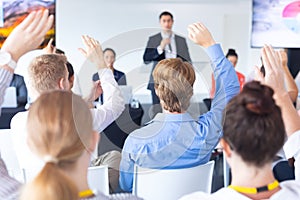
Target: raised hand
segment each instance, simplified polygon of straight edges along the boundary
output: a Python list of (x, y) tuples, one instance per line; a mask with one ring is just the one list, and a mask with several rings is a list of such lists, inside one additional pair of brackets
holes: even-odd
[(47, 32), (53, 25), (53, 15), (49, 15), (49, 10), (40, 10), (38, 11), (34, 11), (29, 14), (12, 32), (5, 41), (2, 47), (1, 51), (5, 51), (11, 54), (13, 60), (17, 62), (20, 57), (27, 52), (35, 49), (42, 43)]
[(194, 23), (188, 26), (188, 35), (189, 37), (193, 42), (206, 48), (215, 44), (216, 43), (208, 29), (201, 23)]
[(281, 57), (279, 52), (274, 50), (270, 45), (266, 45), (262, 48), (261, 52), (262, 60), (265, 70), (265, 77), (263, 76), (258, 67), (257, 66), (255, 70), (256, 74), (256, 79), (264, 84), (265, 84), (271, 87), (275, 92), (275, 94), (278, 94), (286, 92), (286, 90), (284, 86), (284, 72), (282, 68)]
[(93, 38), (86, 35), (83, 35), (82, 38), (83, 43), (85, 47), (85, 49), (79, 48), (79, 51), (89, 60), (93, 63), (95, 63), (99, 69), (102, 68), (107, 68), (109, 67), (105, 65), (104, 58), (102, 48), (99, 42)]

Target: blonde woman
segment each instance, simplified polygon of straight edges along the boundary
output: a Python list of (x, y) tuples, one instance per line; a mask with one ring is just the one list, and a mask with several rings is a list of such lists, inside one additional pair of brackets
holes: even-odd
[(54, 200), (79, 199), (120, 199), (120, 197), (128, 199), (139, 199), (128, 194), (118, 195), (108, 197), (88, 186), (87, 177), (87, 169), (90, 163), (91, 155), (95, 148), (99, 138), (99, 134), (93, 131), (92, 120), (92, 115), (87, 105), (82, 98), (67, 91), (55, 91), (43, 94), (34, 102), (29, 111), (27, 125), (28, 136), (27, 141), (31, 150), (46, 163), (40, 172), (23, 190), (21, 196), (21, 200), (29, 199), (33, 200), (48, 199)]

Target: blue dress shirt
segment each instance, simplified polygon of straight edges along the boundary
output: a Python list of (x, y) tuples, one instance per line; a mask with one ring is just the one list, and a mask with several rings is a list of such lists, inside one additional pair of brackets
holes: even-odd
[(193, 167), (208, 162), (212, 152), (222, 135), (222, 121), (223, 111), (228, 101), (239, 92), (240, 87), (236, 73), (229, 61), (225, 57), (219, 43), (207, 48), (206, 51), (211, 60), (216, 82), (216, 94), (210, 111), (200, 116), (195, 121), (188, 113), (174, 114), (160, 113), (146, 126), (131, 133), (126, 140), (122, 152), (122, 159), (120, 165), (120, 176), (119, 180), (121, 188), (125, 191), (132, 192), (134, 164), (146, 168), (167, 169), (184, 168)]

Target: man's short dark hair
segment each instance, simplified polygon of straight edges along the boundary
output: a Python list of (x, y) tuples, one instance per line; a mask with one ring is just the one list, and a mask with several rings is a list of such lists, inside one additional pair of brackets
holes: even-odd
[(170, 16), (173, 21), (173, 16), (170, 12), (166, 11), (165, 11), (163, 12), (159, 15), (159, 19), (160, 21), (161, 17), (166, 15)]

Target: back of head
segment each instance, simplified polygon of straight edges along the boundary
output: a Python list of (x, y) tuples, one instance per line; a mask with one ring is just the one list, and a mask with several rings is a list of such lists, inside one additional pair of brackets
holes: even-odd
[(28, 144), (32, 152), (37, 155), (46, 162), (45, 166), (33, 181), (26, 186), (22, 194), (22, 199), (54, 199), (58, 200), (69, 199), (78, 199), (78, 190), (75, 184), (65, 175), (64, 171), (71, 170), (75, 167), (76, 162), (92, 141), (92, 119), (91, 114), (85, 102), (78, 96), (66, 91), (54, 91), (52, 92), (43, 94), (34, 102), (29, 111), (27, 123), (28, 139)]
[(70, 78), (74, 76), (74, 69), (71, 63), (69, 62), (66, 63), (68, 74), (68, 80), (70, 80)]
[(228, 58), (228, 56), (234, 56), (238, 58), (238, 54), (236, 53), (235, 49), (228, 49), (228, 51), (226, 55), (226, 58)]
[(195, 72), (191, 64), (183, 61), (179, 58), (172, 58), (170, 59), (166, 59), (159, 62), (155, 68), (153, 72), (153, 76), (155, 85), (155, 89), (158, 96), (163, 103), (163, 108), (171, 112), (182, 112), (187, 110), (190, 104), (190, 100), (193, 94), (193, 85), (195, 81)]
[(267, 86), (263, 85), (255, 81), (253, 81), (246, 84), (243, 89), (242, 92), (231, 100), (224, 111), (224, 133), (223, 138), (230, 146), (233, 151), (240, 155), (243, 160), (247, 163), (259, 167), (271, 162), (284, 143), (285, 135), (285, 130), (280, 109), (275, 103), (274, 99), (272, 98), (273, 94), (273, 90)]
[(33, 59), (29, 66), (28, 70), (30, 86), (34, 88), (37, 92), (41, 94), (41, 93), (57, 89), (59, 81), (61, 78), (65, 78), (67, 73), (66, 66), (67, 61), (65, 56), (60, 55), (56, 54), (46, 54), (37, 57)]

